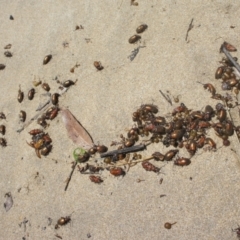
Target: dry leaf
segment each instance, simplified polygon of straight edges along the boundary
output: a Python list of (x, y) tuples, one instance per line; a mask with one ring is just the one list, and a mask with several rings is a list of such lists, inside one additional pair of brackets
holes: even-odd
[(13, 204), (13, 200), (10, 192), (5, 194), (6, 200), (4, 204), (4, 209), (5, 207), (6, 212), (10, 210)]
[(68, 135), (71, 140), (77, 145), (86, 149), (88, 149), (92, 147), (93, 145), (93, 141), (91, 137), (88, 133), (84, 128), (72, 114), (68, 109), (62, 109), (61, 112), (63, 121), (67, 130)]

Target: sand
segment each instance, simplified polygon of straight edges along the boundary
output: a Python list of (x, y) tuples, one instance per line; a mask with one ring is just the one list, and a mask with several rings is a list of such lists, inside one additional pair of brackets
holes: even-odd
[[(48, 156), (39, 159), (32, 148), (27, 145), (25, 141), (30, 141), (29, 130), (39, 127), (35, 121), (20, 133), (15, 131), (21, 126), (18, 116), (20, 110), (26, 111), (28, 120), (35, 115), (39, 103), (45, 99), (41, 87), (36, 88), (37, 93), (32, 101), (27, 100), (27, 93), (33, 86), (31, 81), (40, 79), (50, 85), (52, 94), (59, 88), (56, 78), (60, 81), (79, 79), (60, 99), (60, 107), (67, 107), (90, 133), (95, 143), (108, 145), (133, 126), (132, 114), (141, 104), (152, 103), (158, 106), (160, 115), (166, 115), (180, 103), (174, 103), (172, 107), (158, 91), (170, 92), (172, 96), (176, 96), (191, 109), (202, 109), (208, 104), (215, 106), (217, 101), (210, 98), (210, 94), (197, 81), (204, 83), (211, 82), (220, 90), (220, 86), (214, 78), (215, 71), (223, 55), (218, 52), (223, 41), (228, 41), (238, 48), (240, 4), (220, 1), (189, 1), (188, 4), (180, 1), (138, 1), (138, 6), (130, 5), (130, 1), (50, 1), (5, 1), (1, 3), (0, 63), (5, 64), (6, 68), (0, 71), (1, 86), (0, 91), (1, 100), (0, 108), (7, 116), (7, 120), (0, 120), (0, 124), (6, 124), (6, 139), (9, 146), (0, 149), (1, 172), (0, 177), (0, 195), (2, 200), (0, 239), (58, 239), (56, 233), (64, 239), (169, 239), (177, 240), (208, 239), (236, 239), (236, 234), (231, 231), (240, 224), (240, 211), (238, 207), (240, 194), (239, 142), (236, 136), (230, 137), (231, 145), (227, 148), (222, 146), (221, 140), (215, 137), (218, 148), (216, 152), (199, 150), (192, 159), (192, 163), (186, 167), (173, 166), (172, 162), (167, 163), (157, 162), (156, 166), (163, 167), (159, 175), (144, 170), (140, 164), (134, 167), (123, 177), (116, 178), (107, 171), (102, 172), (103, 182), (100, 186), (89, 181), (88, 175), (82, 175), (76, 170), (73, 175), (68, 190), (64, 192), (65, 182), (71, 170), (72, 152), (77, 147), (68, 137), (60, 114), (51, 122), (47, 131), (53, 140), (53, 150)], [(128, 39), (134, 34), (137, 27), (145, 22), (149, 28), (143, 33), (141, 41), (135, 44), (129, 44)], [(142, 157), (148, 157), (155, 151), (165, 152), (169, 150), (159, 143), (150, 146), (142, 153)], [(14, 203), (12, 208), (7, 212), (3, 206), (5, 199), (4, 194), (11, 192)], [(55, 225), (58, 219), (66, 216), (71, 216), (71, 223), (56, 230)], [(11, 42), (13, 58), (5, 58), (4, 47)], [(17, 95), (20, 84), (25, 94), (24, 102), (18, 104)], [(46, 65), (42, 65), (43, 57), (52, 53), (53, 59)], [(93, 61), (100, 61), (105, 68), (99, 72), (93, 65)], [(164, 222), (178, 222), (169, 230), (164, 228)], [(189, 32), (187, 42), (185, 38), (192, 18), (194, 27)], [(139, 52), (131, 62), (129, 57), (134, 50)], [(234, 111), (234, 120), (239, 124), (237, 107)], [(71, 74), (70, 70), (76, 63), (81, 65)], [(187, 156), (186, 150), (181, 150), (180, 154)], [(75, 31), (76, 25), (84, 28)], [(208, 136), (215, 136), (212, 131)], [(9, 19), (11, 14), (15, 20)], [(145, 181), (138, 182), (137, 178)], [(163, 182), (159, 184), (161, 177)]]

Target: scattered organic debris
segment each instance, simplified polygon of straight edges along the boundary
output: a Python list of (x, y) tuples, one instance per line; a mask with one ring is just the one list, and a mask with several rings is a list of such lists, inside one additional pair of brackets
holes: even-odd
[(12, 196), (10, 192), (6, 193), (5, 196), (6, 200), (4, 204), (4, 209), (5, 207), (6, 212), (10, 210), (12, 208), (13, 202)]
[(52, 144), (51, 146), (52, 140), (49, 135), (42, 130), (40, 129), (34, 129), (29, 132), (29, 133), (32, 137), (32, 141), (29, 143), (27, 142), (28, 145), (35, 149), (35, 150), (37, 157), (41, 158), (41, 155), (45, 156), (49, 154), (52, 148)]

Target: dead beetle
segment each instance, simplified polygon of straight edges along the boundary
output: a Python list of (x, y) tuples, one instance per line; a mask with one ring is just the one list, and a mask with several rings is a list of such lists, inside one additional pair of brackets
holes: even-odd
[(141, 36), (139, 35), (133, 35), (133, 36), (128, 39), (130, 40), (128, 40), (130, 44), (136, 43), (137, 41), (141, 39)]
[(227, 116), (226, 110), (223, 108), (217, 112), (217, 117), (221, 123), (222, 122), (225, 121)]
[(45, 56), (43, 61), (43, 65), (46, 65), (48, 63), (50, 63), (48, 62), (52, 59), (52, 55), (51, 54), (46, 56)]
[(216, 70), (215, 76), (215, 79), (220, 79), (222, 77), (223, 73), (225, 67), (221, 66), (217, 68), (219, 69)]
[(71, 220), (70, 216), (65, 216), (67, 217), (62, 217), (58, 220), (56, 226), (55, 224), (55, 229), (56, 229), (60, 226), (58, 225), (62, 226), (65, 225), (71, 221)]
[(24, 94), (21, 90), (20, 86), (19, 85), (18, 95), (17, 99), (20, 104), (23, 100), (24, 96)]
[(154, 152), (152, 155), (152, 157), (155, 159), (153, 160), (160, 161), (164, 161), (164, 155), (159, 152)]
[(100, 72), (103, 68), (104, 70), (104, 68), (101, 63), (100, 61), (94, 61), (94, 65)]
[(34, 88), (33, 88), (29, 90), (28, 95), (28, 99), (31, 100), (34, 98), (35, 90)]
[(70, 87), (70, 86), (75, 84), (77, 82), (73, 82), (72, 80), (68, 80), (66, 81), (61, 85), (64, 85), (62, 86), (66, 88)]
[(41, 85), (44, 90), (46, 91), (50, 91), (50, 87), (49, 84), (45, 83), (44, 83)]
[(6, 147), (7, 146), (7, 142), (5, 138), (0, 138), (0, 144), (2, 147)]
[(142, 167), (147, 171), (152, 171), (158, 173), (160, 170), (161, 169), (155, 166), (149, 162), (148, 161), (144, 161), (143, 163), (142, 161)]
[(57, 116), (59, 109), (57, 107), (53, 109), (53, 110), (50, 114), (49, 119), (52, 120)]
[(108, 148), (106, 146), (102, 145), (98, 145), (96, 148), (96, 149), (98, 153), (102, 153), (107, 152)]
[(130, 147), (134, 145), (135, 144), (135, 140), (131, 138), (127, 139), (124, 141), (124, 146), (126, 147)]
[(53, 105), (57, 105), (58, 103), (58, 99), (60, 95), (61, 94), (55, 93), (53, 95), (52, 93), (51, 100)]
[(19, 118), (21, 122), (25, 122), (26, 118), (26, 112), (22, 110), (21, 110), (19, 114)]
[(3, 135), (5, 135), (6, 129), (7, 128), (3, 125), (0, 125), (0, 133)]
[(182, 158), (177, 158), (174, 162), (175, 165), (180, 166), (186, 166), (190, 164), (191, 162), (192, 161), (188, 158), (180, 157)]
[(125, 172), (122, 168), (118, 167), (114, 167), (116, 168), (111, 168), (110, 171), (111, 174), (115, 176), (118, 176), (125, 175)]
[(34, 129), (30, 131), (29, 134), (34, 136), (35, 135), (39, 134), (43, 132), (41, 129)]
[(38, 117), (37, 123), (43, 127), (46, 128), (47, 124), (46, 120), (44, 119), (46, 118), (41, 118), (43, 117), (39, 118)]
[(102, 177), (91, 175), (90, 174), (89, 179), (93, 182), (99, 184), (103, 182), (104, 181), (100, 178)]
[(179, 150), (176, 149), (176, 150), (173, 149), (169, 151), (164, 155), (164, 160), (168, 161), (172, 160), (179, 151)]
[(137, 33), (139, 34), (144, 32), (148, 27), (146, 24), (143, 24), (139, 26), (136, 30)]
[(6, 66), (4, 64), (0, 64), (0, 70), (4, 70)]
[(48, 155), (52, 148), (52, 145), (48, 144), (49, 145), (45, 145), (41, 150), (41, 155), (45, 156)]

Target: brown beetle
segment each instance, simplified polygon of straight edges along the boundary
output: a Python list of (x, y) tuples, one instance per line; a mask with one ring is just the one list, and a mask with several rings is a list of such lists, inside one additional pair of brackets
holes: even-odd
[(215, 75), (215, 79), (220, 79), (222, 77), (225, 67), (223, 66), (222, 66), (218, 67), (218, 69), (216, 71)]
[(46, 56), (45, 56), (43, 61), (43, 65), (45, 65), (50, 62), (51, 58), (52, 60), (52, 55), (51, 54)]
[(148, 27), (146, 24), (143, 24), (139, 26), (136, 30), (137, 33), (139, 34), (144, 32)]
[(32, 135), (36, 135), (43, 132), (41, 129), (34, 129), (30, 131), (29, 134)]
[(4, 64), (0, 64), (0, 70), (4, 70), (6, 66)]
[(142, 167), (147, 171), (152, 171), (158, 173), (160, 170), (161, 169), (155, 166), (149, 162), (148, 161), (144, 161), (143, 163), (142, 161)]
[(67, 80), (62, 84), (63, 86), (63, 87), (67, 88), (73, 85), (77, 82), (77, 79), (74, 83), (72, 80)]
[(50, 91), (50, 87), (49, 84), (45, 83), (44, 83), (41, 85), (44, 90), (46, 91)]
[(179, 129), (181, 130), (177, 130), (173, 131), (170, 135), (170, 138), (178, 140), (181, 140), (185, 132), (185, 130), (183, 129)]
[(176, 149), (176, 150), (173, 149), (169, 151), (165, 154), (164, 159), (164, 160), (168, 161), (172, 160), (179, 151), (179, 150)]
[(127, 139), (124, 141), (124, 146), (126, 147), (130, 147), (134, 145), (135, 144), (135, 140), (131, 138)]
[(19, 114), (19, 118), (21, 122), (25, 122), (26, 118), (26, 112), (22, 110), (21, 110)]
[(152, 158), (153, 156), (154, 160), (159, 161), (164, 161), (164, 158), (165, 156), (159, 152), (154, 152), (152, 155)]
[(129, 38), (128, 42), (131, 44), (135, 43), (141, 39), (141, 36), (139, 35), (133, 35), (133, 36)]
[(212, 148), (216, 149), (216, 143), (210, 138), (206, 138), (205, 140), (205, 144), (209, 144)]
[(3, 125), (0, 125), (0, 133), (3, 135), (5, 135), (6, 129), (7, 128)]
[(7, 142), (5, 138), (0, 138), (0, 144), (2, 147), (6, 147), (7, 146)]
[(52, 111), (49, 116), (49, 119), (52, 120), (57, 116), (59, 109), (58, 107), (55, 107)]
[[(237, 49), (232, 45), (227, 42), (225, 42), (224, 41), (223, 46), (228, 50), (226, 51), (233, 52), (237, 51)], [(220, 51), (221, 53), (221, 48)]]
[(149, 112), (152, 113), (156, 114), (158, 111), (158, 107), (156, 105), (150, 104), (146, 104), (141, 106), (141, 110), (147, 113)]
[(19, 85), (18, 95), (17, 99), (20, 104), (23, 100), (24, 96), (24, 94), (21, 90), (20, 86)]
[(55, 229), (59, 228), (59, 224), (61, 226), (65, 225), (71, 221), (71, 220), (70, 216), (65, 216), (67, 217), (62, 217), (59, 219), (58, 220), (56, 226), (55, 224)]
[(115, 176), (119, 176), (123, 175), (124, 177), (125, 173), (125, 172), (122, 168), (118, 167), (115, 167), (110, 169), (110, 173)]
[(104, 145), (99, 145), (95, 147), (97, 148), (96, 149), (98, 153), (102, 153), (107, 152), (108, 148)]
[(213, 95), (215, 95), (216, 91), (215, 87), (211, 84), (209, 83), (205, 84), (203, 84), (204, 89), (206, 89)]
[(223, 108), (217, 112), (217, 117), (221, 123), (222, 122), (225, 121), (227, 116), (226, 110)]
[(180, 157), (182, 158), (177, 158), (174, 162), (175, 165), (180, 166), (186, 166), (190, 164), (191, 162), (192, 161), (188, 158)]
[(55, 93), (53, 95), (52, 93), (51, 100), (53, 105), (57, 105), (58, 103), (58, 99), (60, 95), (61, 94)]
[(90, 174), (89, 179), (93, 182), (99, 184), (103, 182), (104, 181), (100, 178), (102, 177), (91, 175)]
[(52, 148), (52, 145), (48, 144), (44, 146), (41, 150), (41, 155), (45, 156), (48, 155)]
[(94, 61), (94, 65), (100, 72), (103, 68), (104, 70), (104, 68), (101, 63), (100, 61)]
[(43, 127), (46, 128), (47, 127), (47, 123), (45, 119), (46, 118), (41, 118), (43, 117), (39, 118), (38, 117), (37, 123)]
[(35, 93), (35, 89), (33, 88), (29, 90), (28, 95), (28, 99), (31, 100), (34, 98)]

